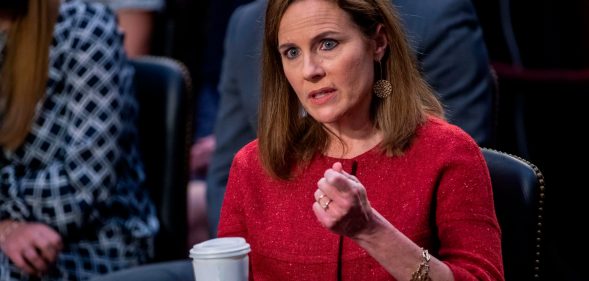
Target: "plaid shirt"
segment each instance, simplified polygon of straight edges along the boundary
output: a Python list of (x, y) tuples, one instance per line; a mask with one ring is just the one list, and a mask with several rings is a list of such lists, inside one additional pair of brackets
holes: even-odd
[[(65, 247), (58, 257), (57, 263), (42, 280), (83, 280), (96, 275), (136, 265), (147, 261), (152, 251), (153, 237), (159, 227), (154, 208), (141, 184), (144, 177), (137, 148), (135, 122), (137, 105), (132, 92), (132, 69), (127, 62), (123, 49), (122, 36), (118, 30), (114, 15), (103, 6), (73, 0), (62, 3), (49, 58), (50, 67), (46, 95), (38, 105), (34, 124), (23, 145), (14, 152), (2, 151), (0, 158), (0, 220), (9, 219), (44, 223), (59, 232)], [(0, 280), (30, 280), (0, 252)]]

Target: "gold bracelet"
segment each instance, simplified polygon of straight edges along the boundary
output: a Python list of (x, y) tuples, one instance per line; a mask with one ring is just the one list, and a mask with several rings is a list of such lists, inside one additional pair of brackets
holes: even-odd
[(429, 276), (429, 262), (431, 258), (431, 257), (428, 252), (428, 250), (422, 248), (422, 261), (419, 266), (417, 270), (412, 274), (410, 281), (431, 281), (431, 279)]

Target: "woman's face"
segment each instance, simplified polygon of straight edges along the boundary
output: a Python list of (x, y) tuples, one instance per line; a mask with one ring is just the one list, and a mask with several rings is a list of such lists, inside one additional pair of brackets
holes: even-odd
[[(369, 117), (370, 102), (372, 97), (372, 87), (374, 80), (373, 65), (382, 55), (386, 46), (380, 46), (374, 38), (367, 38), (350, 18), (348, 14), (331, 1), (321, 0), (302, 0), (293, 2), (286, 10), (280, 23), (278, 35), (278, 43), (285, 75), (306, 111), (317, 121), (328, 125), (333, 124), (343, 125), (358, 122), (365, 122)], [(382, 36), (380, 29), (376, 36)]]

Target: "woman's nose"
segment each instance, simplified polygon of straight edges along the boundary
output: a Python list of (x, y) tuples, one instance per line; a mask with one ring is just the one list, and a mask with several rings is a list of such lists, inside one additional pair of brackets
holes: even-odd
[(310, 81), (315, 81), (325, 76), (325, 72), (322, 66), (322, 60), (316, 56), (311, 55), (305, 57), (304, 62), (303, 71), (304, 79)]

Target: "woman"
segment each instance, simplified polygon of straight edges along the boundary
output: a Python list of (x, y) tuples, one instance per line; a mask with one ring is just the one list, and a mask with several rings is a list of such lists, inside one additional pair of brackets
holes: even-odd
[(441, 106), (419, 74), (397, 17), (388, 0), (269, 0), (266, 14), (263, 57), (263, 80), (258, 139), (247, 145), (235, 156), (221, 213), (219, 236), (243, 236), (251, 245), (251, 274), (255, 280), (328, 280), (336, 277), (340, 280), (503, 280), (499, 227), (495, 216), (489, 175), (479, 148), (466, 133), (444, 121)]
[(142, 167), (138, 155), (134, 122), (137, 106), (131, 91), (132, 71), (125, 58), (121, 35), (118, 31), (114, 15), (102, 6), (85, 4), (75, 0), (68, 1), (50, 0), (12, 0), (0, 2), (0, 27), (6, 39), (0, 74), (0, 280), (70, 280), (83, 280), (95, 275), (139, 264), (148, 260), (152, 247), (152, 239), (158, 227), (153, 206), (140, 186), (143, 176)]

